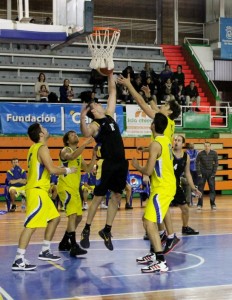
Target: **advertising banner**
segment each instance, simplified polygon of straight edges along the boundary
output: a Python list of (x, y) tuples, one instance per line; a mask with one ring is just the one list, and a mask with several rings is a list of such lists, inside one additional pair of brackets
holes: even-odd
[(220, 33), (221, 51), (221, 58), (226, 59), (232, 59), (232, 18), (220, 18)]
[[(77, 134), (81, 134), (80, 127), (80, 113), (82, 108), (82, 104), (55, 104), (33, 103), (0, 103), (0, 130), (1, 134), (27, 134), (27, 129), (30, 124), (37, 122), (44, 126), (50, 134), (57, 135), (62, 135), (66, 132), (70, 130), (75, 130)], [(116, 107), (116, 112), (114, 117), (118, 124), (121, 132), (122, 133), (124, 129), (123, 118), (123, 110), (122, 106), (118, 105)], [(92, 122), (89, 118), (88, 122)]]
[(147, 116), (140, 108), (138, 105), (128, 105), (126, 109), (126, 134), (130, 136), (138, 136), (151, 135), (151, 131), (150, 126), (152, 119)]

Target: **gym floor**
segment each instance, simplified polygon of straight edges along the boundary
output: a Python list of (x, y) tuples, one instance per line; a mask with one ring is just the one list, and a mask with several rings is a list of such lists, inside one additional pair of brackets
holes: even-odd
[[(232, 224), (231, 217), (232, 207), (231, 196), (217, 196), (217, 211), (210, 211), (209, 199), (205, 197), (203, 210), (200, 212), (196, 210), (196, 206), (190, 207), (190, 226), (200, 231), (199, 236), (181, 236), (181, 217), (179, 208), (171, 208), (174, 227), (181, 241), (174, 250), (166, 256), (169, 269), (168, 273), (156, 274), (142, 274), (140, 265), (136, 264), (136, 257), (146, 254), (149, 249), (149, 242), (143, 240), (144, 231), (142, 227), (141, 217), (143, 212), (138, 199), (133, 200), (134, 210), (125, 210), (123, 202), (116, 217), (112, 232), (113, 236), (114, 252), (106, 249), (102, 240), (98, 235), (98, 231), (104, 226), (106, 210), (98, 210), (91, 229), (91, 244), (87, 255), (76, 258), (70, 258), (68, 252), (61, 252), (57, 251), (58, 243), (65, 231), (66, 221), (65, 214), (61, 212), (62, 218), (52, 244), (52, 251), (63, 258), (57, 263), (40, 261), (36, 258), (41, 249), (41, 243), (43, 239), (43, 230), (39, 229), (34, 235), (25, 256), (30, 262), (37, 265), (37, 269), (33, 271), (22, 272), (18, 271), (11, 271), (11, 265), (15, 256), (19, 236), (22, 229), (25, 214), (18, 207), (16, 212), (0, 215), (1, 224), (0, 229), (0, 253), (1, 261), (0, 284), (0, 299), (30, 300), (45, 299), (92, 299), (97, 300), (102, 299), (106, 300), (115, 299), (206, 299), (232, 299), (232, 279), (231, 272), (232, 258), (231, 253), (232, 243), (231, 228)], [(86, 210), (83, 215), (83, 220), (77, 232), (78, 240), (86, 218)], [(0, 209), (4, 209), (2, 202)]]

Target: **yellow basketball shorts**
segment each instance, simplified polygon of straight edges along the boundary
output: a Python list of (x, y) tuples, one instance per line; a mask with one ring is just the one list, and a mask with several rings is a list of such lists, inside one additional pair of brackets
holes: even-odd
[(174, 197), (174, 193), (167, 193), (162, 191), (162, 192), (157, 191), (157, 193), (152, 193), (149, 198), (145, 209), (144, 218), (152, 222), (160, 224), (163, 220), (166, 214), (170, 204)]
[(35, 228), (46, 227), (48, 222), (49, 221), (56, 218), (60, 216), (53, 202), (49, 196), (47, 191), (37, 188), (33, 188), (35, 189), (30, 189), (26, 190), (26, 204), (27, 202), (26, 211), (26, 217), (24, 225), (27, 228)]
[(60, 200), (61, 200), (65, 210), (66, 216), (73, 215), (71, 214), (76, 214), (79, 216), (83, 215), (82, 214), (82, 201), (80, 195), (78, 191), (75, 192), (67, 187), (64, 189), (59, 188), (59, 184), (58, 186), (58, 193)]

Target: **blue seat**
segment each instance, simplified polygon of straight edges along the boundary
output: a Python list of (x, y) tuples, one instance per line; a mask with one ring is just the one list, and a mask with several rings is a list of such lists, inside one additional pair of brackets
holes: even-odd
[(143, 205), (143, 201), (144, 201), (149, 197), (150, 191), (150, 186), (143, 181), (143, 179), (142, 175), (136, 174), (130, 174), (130, 183), (132, 190), (131, 192), (130, 205), (132, 205), (133, 196), (135, 193), (139, 193), (140, 197), (141, 204), (141, 208)]

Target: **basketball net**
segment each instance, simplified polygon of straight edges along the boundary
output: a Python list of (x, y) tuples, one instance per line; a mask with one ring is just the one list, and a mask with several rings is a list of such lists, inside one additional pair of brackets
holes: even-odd
[(88, 47), (92, 55), (92, 58), (89, 66), (93, 69), (103, 68), (107, 68), (109, 70), (114, 69), (113, 55), (114, 51), (119, 39), (120, 35), (120, 29), (110, 28), (98, 27), (94, 27), (94, 31), (90, 35), (86, 36), (86, 40), (88, 45)]

